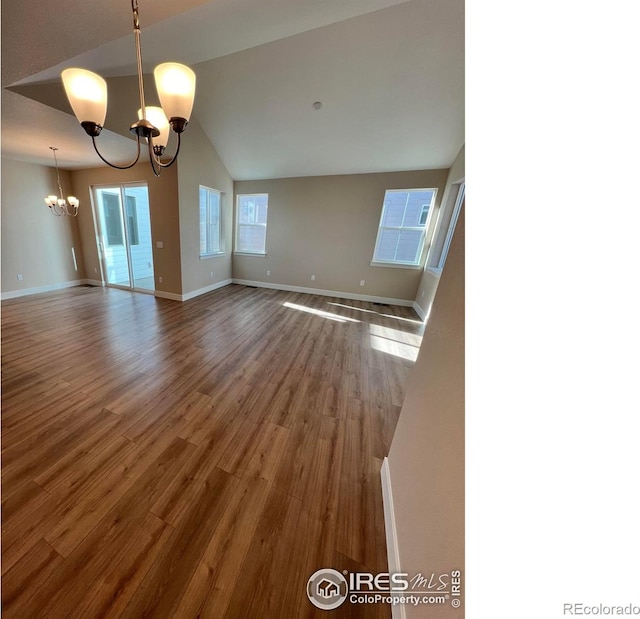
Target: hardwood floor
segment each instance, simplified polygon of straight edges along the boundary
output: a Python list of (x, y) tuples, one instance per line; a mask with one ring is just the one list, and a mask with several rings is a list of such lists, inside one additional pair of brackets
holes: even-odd
[[(386, 571), (387, 565), (379, 470), (391, 440), (423, 327), (411, 309), (232, 285), (184, 303), (113, 289), (83, 287), (2, 302), (2, 613), (5, 618), (190, 617), (279, 619), (330, 616), (310, 604), (304, 591), (308, 577), (318, 569)], [(390, 607), (346, 604), (331, 612), (331, 617), (390, 617)]]

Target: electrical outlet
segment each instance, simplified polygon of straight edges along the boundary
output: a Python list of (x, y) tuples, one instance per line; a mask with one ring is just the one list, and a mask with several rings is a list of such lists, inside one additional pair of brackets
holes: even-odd
[(21, 274), (17, 274), (17, 280), (19, 281), (23, 281), (23, 275)]
[(270, 270), (267, 270), (266, 275), (269, 276), (270, 276), (271, 273)]
[(159, 283), (163, 283), (163, 277), (161, 276), (160, 275), (158, 279)]
[(210, 273), (210, 278), (213, 278), (214, 274), (212, 270)]
[(97, 274), (98, 272), (98, 271), (97, 267), (94, 267), (94, 273)]
[(364, 286), (365, 284), (365, 280), (361, 280), (360, 282), (360, 286)]
[(311, 275), (311, 280), (314, 281), (316, 280), (316, 276), (315, 275)]

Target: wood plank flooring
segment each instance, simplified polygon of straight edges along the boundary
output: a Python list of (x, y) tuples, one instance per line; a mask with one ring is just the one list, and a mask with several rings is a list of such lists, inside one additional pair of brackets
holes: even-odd
[[(2, 613), (5, 618), (111, 617), (281, 619), (329, 616), (311, 605), (304, 592), (308, 577), (319, 568), (386, 571), (387, 565), (379, 472), (392, 438), (423, 327), (411, 309), (232, 285), (184, 303), (113, 289), (83, 287), (2, 302)], [(390, 618), (390, 609), (384, 605), (353, 606), (345, 602), (331, 617)]]

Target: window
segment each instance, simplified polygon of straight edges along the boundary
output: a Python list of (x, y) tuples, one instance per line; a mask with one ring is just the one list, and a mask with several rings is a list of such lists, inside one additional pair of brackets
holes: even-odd
[(445, 193), (446, 204), (440, 208), (440, 211), (433, 235), (433, 241), (430, 248), (426, 263), (429, 270), (436, 274), (440, 274), (444, 266), (453, 236), (465, 195), (465, 184), (463, 180), (452, 185), (447, 198)]
[(442, 269), (445, 263), (449, 248), (457, 222), (461, 207), (464, 201), (465, 189), (465, 185), (463, 182), (459, 188), (456, 199), (455, 205), (447, 231), (447, 233), (438, 263), (438, 268)]
[(235, 251), (239, 253), (258, 254), (264, 255), (266, 251), (266, 237), (268, 202), (268, 194), (242, 194), (237, 196), (236, 215), (236, 240)]
[(376, 266), (397, 266), (416, 267), (420, 266), (424, 247), (427, 225), (432, 211), (436, 193), (436, 189), (412, 189), (408, 190), (386, 190), (372, 264)]
[(199, 211), (200, 233), (200, 257), (220, 254), (224, 253), (221, 247), (221, 195), (219, 191), (202, 186), (199, 187)]

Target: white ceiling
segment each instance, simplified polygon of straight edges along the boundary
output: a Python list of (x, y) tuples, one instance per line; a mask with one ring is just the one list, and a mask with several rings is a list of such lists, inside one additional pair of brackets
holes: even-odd
[[(145, 73), (161, 61), (174, 60), (190, 64), (198, 76), (194, 114), (234, 179), (266, 178), (449, 167), (464, 142), (464, 0), (217, 0), (211, 3), (200, 0), (139, 0)], [(50, 145), (58, 145), (60, 164), (68, 169), (101, 165), (90, 141), (73, 116), (61, 90), (58, 73), (67, 66), (82, 66), (109, 76), (133, 76), (136, 71), (129, 0), (59, 0), (53, 5), (46, 0), (2, 0), (2, 155), (51, 165)], [(108, 113), (106, 127), (99, 139), (114, 160), (128, 160), (134, 148), (127, 135), (128, 123), (112, 124), (123, 111)], [(138, 105), (133, 96), (129, 116), (132, 123)], [(322, 110), (313, 110), (314, 101), (323, 101)]]

